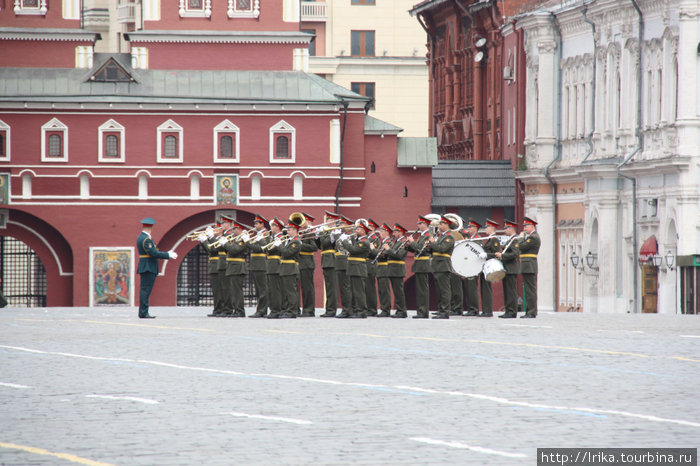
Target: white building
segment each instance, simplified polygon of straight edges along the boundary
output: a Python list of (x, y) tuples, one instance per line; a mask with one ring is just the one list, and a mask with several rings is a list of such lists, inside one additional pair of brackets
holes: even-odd
[(542, 245), (539, 257), (539, 304), (542, 310), (582, 310), (586, 312), (630, 312), (697, 313), (700, 308), (698, 268), (700, 255), (699, 175), (700, 147), (699, 55), (700, 51), (700, 2), (696, 0), (572, 0), (552, 2), (516, 18), (515, 28), (524, 29), (527, 72), (526, 170), (517, 175), (525, 184), (526, 215), (538, 218)]

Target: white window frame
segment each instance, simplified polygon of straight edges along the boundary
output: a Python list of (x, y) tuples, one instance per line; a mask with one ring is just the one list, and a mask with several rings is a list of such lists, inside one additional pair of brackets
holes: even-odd
[[(184, 138), (183, 128), (171, 119), (170, 119), (157, 127), (157, 161), (160, 163), (183, 163), (183, 136)], [(162, 145), (163, 133), (178, 133), (178, 158), (169, 158), (163, 157), (162, 151), (163, 149)]]
[(11, 139), (10, 132), (10, 126), (1, 120), (0, 121), (0, 132), (4, 132), (5, 156), (0, 157), (0, 161), (10, 161), (11, 157), (10, 156), (10, 149), (11, 145), (10, 143)]
[[(240, 163), (240, 129), (234, 124), (227, 119), (215, 126), (213, 132), (213, 163)], [(235, 134), (234, 157), (230, 159), (219, 157), (219, 141), (221, 133), (231, 133)]]
[(261, 175), (257, 173), (251, 176), (251, 200), (261, 200)]
[(303, 193), (304, 177), (298, 173), (293, 175), (293, 200), (303, 200)]
[(209, 18), (211, 15), (211, 0), (202, 0), (202, 9), (190, 9), (188, 6), (188, 0), (179, 0), (179, 16), (182, 18), (188, 17), (201, 18)]
[[(296, 147), (296, 129), (283, 120), (280, 120), (279, 122), (270, 128), (269, 137), (269, 159), (270, 163), (274, 163), (291, 164), (295, 163)], [(290, 158), (286, 159), (275, 159), (276, 147), (276, 136), (277, 134), (290, 135)]]
[(23, 5), (23, 0), (14, 0), (14, 11), (15, 15), (46, 15), (47, 11), (47, 0), (38, 0), (38, 7), (27, 7)]
[[(107, 162), (111, 163), (118, 162), (125, 162), (125, 128), (113, 119), (110, 119), (98, 127), (98, 162)], [(118, 158), (111, 158), (105, 157), (103, 144), (104, 138), (104, 133), (119, 133), (119, 150), (120, 154)]]
[[(41, 127), (41, 158), (42, 162), (68, 162), (68, 127), (56, 118), (54, 118)], [(47, 136), (46, 132), (62, 132), (63, 146), (63, 156), (59, 158), (57, 157), (48, 157)]]
[(259, 0), (251, 0), (251, 8), (248, 10), (239, 10), (236, 8), (237, 0), (228, 0), (228, 5), (227, 12), (228, 18), (258, 18), (260, 14), (260, 9)]

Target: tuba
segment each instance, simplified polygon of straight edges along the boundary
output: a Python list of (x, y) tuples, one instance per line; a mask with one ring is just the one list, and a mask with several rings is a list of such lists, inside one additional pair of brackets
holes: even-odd
[(289, 216), (288, 220), (292, 223), (296, 224), (299, 227), (303, 226), (306, 222), (306, 220), (304, 216), (301, 212), (294, 212)]
[(438, 230), (438, 226), (439, 224), (441, 219), (441, 215), (433, 213), (429, 213), (431, 214), (426, 214), (424, 217), (432, 221), (431, 222), (429, 226), (430, 235), (431, 234), (432, 236), (436, 236)]
[(451, 234), (456, 242), (464, 239), (463, 235), (459, 232), (463, 227), (464, 220), (458, 215), (453, 213), (447, 213), (443, 216), (452, 221), (451, 227), (454, 226), (454, 228), (451, 228)]

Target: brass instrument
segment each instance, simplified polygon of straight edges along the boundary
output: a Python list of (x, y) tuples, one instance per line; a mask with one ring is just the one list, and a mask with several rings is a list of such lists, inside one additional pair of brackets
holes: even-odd
[[(195, 231), (189, 234), (184, 237), (188, 240), (196, 241), (199, 237), (202, 234), (206, 234), (206, 229)], [(215, 228), (210, 226), (206, 228), (213, 228), (214, 231), (222, 229), (220, 228), (222, 227), (217, 227)]]
[(446, 213), (444, 217), (450, 219), (455, 226), (455, 228), (451, 228), (452, 231), (450, 233), (453, 237), (455, 241), (460, 241), (464, 239), (464, 236), (459, 232), (463, 227), (463, 223), (464, 223), (463, 219), (459, 216), (453, 213)]
[(238, 239), (247, 233), (249, 235), (250, 235), (258, 230), (252, 229), (249, 230), (247, 230), (242, 233), (238, 235), (228, 234), (230, 235), (224, 235), (212, 244), (212, 247), (217, 247), (217, 248), (222, 246), (226, 243), (221, 241), (223, 240), (221, 239), (226, 238), (226, 242), (229, 242), (234, 241)]
[(265, 238), (269, 237), (271, 233), (269, 230), (257, 231), (256, 229), (257, 232), (255, 236), (250, 238), (247, 242), (249, 244), (258, 242)]
[(292, 223), (296, 224), (298, 228), (299, 227), (300, 227), (306, 223), (306, 219), (302, 212), (294, 212), (289, 216), (288, 220)]

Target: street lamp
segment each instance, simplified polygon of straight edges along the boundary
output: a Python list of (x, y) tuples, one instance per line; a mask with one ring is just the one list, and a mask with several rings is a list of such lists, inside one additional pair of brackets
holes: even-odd
[(651, 257), (651, 259), (652, 265), (658, 269), (662, 264), (663, 260), (663, 259), (660, 255), (656, 254)]
[(586, 265), (592, 270), (599, 270), (598, 266), (597, 265), (598, 259), (598, 255), (589, 251), (585, 258), (586, 260)]
[(583, 264), (581, 262), (581, 258), (575, 253), (577, 252), (572, 252), (570, 259), (572, 265), (574, 269), (578, 271), (579, 275), (582, 272), (579, 268), (579, 264), (581, 264), (581, 269), (583, 268)]
[(675, 257), (671, 251), (669, 251), (666, 255), (665, 257), (666, 265), (669, 270), (674, 270), (674, 261)]

